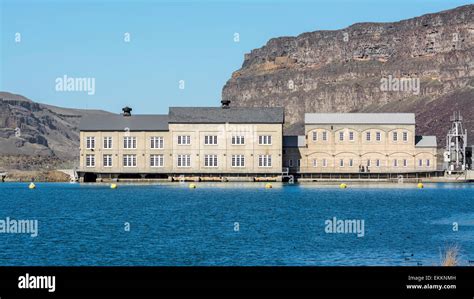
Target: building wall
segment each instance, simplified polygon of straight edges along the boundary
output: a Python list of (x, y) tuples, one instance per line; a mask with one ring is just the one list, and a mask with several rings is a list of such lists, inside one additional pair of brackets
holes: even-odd
[[(436, 171), (436, 148), (415, 148), (415, 125), (366, 125), (362, 124), (346, 125), (321, 125), (313, 124), (305, 126), (306, 146), (299, 148), (301, 158), (299, 170), (302, 173), (359, 173), (364, 167), (364, 172), (375, 173), (395, 173), (427, 171)], [(293, 149), (284, 158), (284, 165), (288, 165), (288, 160), (297, 157)], [(392, 138), (395, 131), (397, 135), (397, 142)], [(313, 131), (317, 134), (316, 140), (313, 140)], [(340, 140), (340, 133), (343, 133), (343, 140)], [(367, 140), (367, 133), (370, 133), (370, 140)], [(380, 133), (380, 140), (377, 140), (377, 133)], [(352, 132), (353, 140), (350, 140), (350, 132)], [(402, 138), (405, 131), (407, 139)], [(326, 140), (322, 139), (325, 131)], [(422, 166), (418, 164), (421, 158)], [(426, 165), (429, 159), (429, 166)], [(397, 164), (393, 161), (397, 159)], [(298, 163), (293, 160), (293, 164)]]
[[(114, 173), (175, 173), (179, 174), (194, 173), (239, 173), (280, 174), (282, 169), (282, 124), (169, 124), (169, 132), (80, 132), (80, 166), (82, 171), (89, 172)], [(123, 139), (126, 135), (137, 137), (137, 149), (123, 149)], [(123, 167), (123, 158), (124, 154), (135, 154), (137, 159), (137, 167)], [(152, 154), (163, 154), (164, 162), (163, 167), (150, 167), (150, 158)], [(164, 140), (164, 149), (151, 149), (150, 145), (152, 136), (162, 136)], [(245, 167), (232, 167), (232, 155), (245, 155)], [(178, 167), (178, 155), (190, 155), (190, 167)], [(259, 167), (259, 155), (271, 155), (271, 167)], [(217, 155), (217, 167), (210, 166), (206, 167), (204, 161), (206, 155)], [(113, 167), (103, 167), (103, 154), (113, 154)], [(107, 149), (103, 148), (103, 140), (104, 136), (111, 136), (113, 140), (113, 149)], [(260, 135), (272, 136), (271, 145), (260, 145), (258, 141)], [(244, 145), (232, 145), (232, 135), (244, 136)], [(86, 140), (88, 136), (95, 137), (95, 150), (86, 149)], [(217, 136), (217, 145), (205, 145), (205, 136)], [(86, 157), (88, 155), (95, 155), (95, 167), (86, 167)], [(190, 136), (190, 145), (178, 144), (178, 136)]]

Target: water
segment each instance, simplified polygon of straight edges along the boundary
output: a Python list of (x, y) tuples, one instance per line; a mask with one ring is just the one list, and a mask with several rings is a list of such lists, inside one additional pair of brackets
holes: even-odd
[[(436, 265), (440, 263), (440, 250), (451, 244), (457, 244), (461, 251), (462, 264), (474, 259), (474, 184), (426, 184), (424, 189), (417, 189), (415, 184), (391, 185), (350, 185), (348, 189), (340, 189), (336, 186), (294, 185), (273, 184), (274, 189), (264, 189), (264, 183), (245, 184), (229, 183), (198, 183), (198, 189), (189, 189), (187, 184), (129, 185), (119, 184), (119, 189), (113, 190), (106, 185), (38, 183), (36, 190), (29, 190), (26, 183), (0, 183), (0, 219), (38, 219), (38, 237), (25, 234), (0, 234), (0, 265), (315, 265)], [(364, 219), (365, 236), (359, 238), (354, 234), (325, 234), (325, 221), (334, 217), (341, 219)], [(453, 222), (459, 223), (459, 231), (453, 231)], [(126, 223), (130, 223), (130, 230), (126, 232)]]

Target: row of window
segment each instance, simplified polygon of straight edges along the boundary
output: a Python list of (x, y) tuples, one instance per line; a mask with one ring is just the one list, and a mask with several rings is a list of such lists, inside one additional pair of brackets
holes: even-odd
[[(137, 146), (137, 137), (133, 136), (123, 136), (123, 149), (135, 149)], [(159, 136), (155, 136), (150, 138), (150, 149), (164, 149), (164, 138)], [(218, 135), (205, 135), (204, 138), (204, 145), (218, 145)], [(258, 138), (258, 145), (272, 145), (272, 135), (259, 135)], [(178, 135), (177, 138), (177, 145), (191, 145), (191, 136), (187, 135)], [(245, 145), (245, 136), (232, 136), (231, 141), (232, 145)], [(86, 139), (86, 149), (95, 149), (95, 137), (89, 135)], [(113, 145), (112, 137), (103, 137), (103, 149), (111, 149)]]
[[(137, 167), (137, 154), (123, 154), (123, 167)], [(191, 167), (191, 155), (187, 154), (177, 155), (177, 167)], [(150, 167), (164, 167), (164, 155), (160, 154), (153, 155), (150, 155)], [(204, 167), (218, 167), (218, 155), (204, 155)], [(231, 155), (231, 167), (245, 167), (245, 155)], [(258, 155), (258, 167), (272, 167), (272, 159), (271, 155)], [(85, 165), (87, 167), (95, 167), (96, 163), (94, 154), (86, 154)], [(112, 167), (112, 154), (103, 154), (103, 167)]]
[[(313, 142), (317, 142), (320, 137), (322, 141), (328, 141), (328, 132), (326, 131), (321, 132), (313, 131), (312, 134), (312, 138)], [(347, 135), (344, 131), (340, 131), (337, 136), (339, 141), (344, 141), (347, 137), (349, 141), (355, 141), (355, 135), (353, 131), (349, 131)], [(373, 132), (366, 132), (365, 135), (365, 140), (368, 141), (372, 141), (374, 137), (372, 133)], [(400, 137), (398, 132), (392, 132), (392, 141), (396, 142), (399, 141)], [(401, 139), (404, 143), (408, 141), (408, 132), (404, 131), (401, 135)], [(382, 139), (382, 132), (378, 131), (376, 132), (375, 133), (375, 141), (381, 141)]]
[[(408, 166), (408, 159), (393, 159), (391, 164), (393, 167), (397, 167), (401, 166), (406, 167)], [(328, 167), (328, 160), (326, 159), (316, 160), (318, 159), (312, 159), (312, 167), (318, 167), (319, 164), (323, 167)], [(370, 167), (374, 166), (379, 168), (381, 165), (381, 160), (379, 159), (371, 160), (369, 158), (363, 166)], [(343, 160), (345, 159), (339, 159), (339, 167), (346, 167), (344, 166), (352, 167), (355, 165), (353, 159)], [(430, 167), (431, 163), (430, 159), (422, 160), (424, 159), (418, 159), (418, 167), (424, 167), (422, 166)], [(288, 166), (293, 168), (293, 160), (288, 160)], [(300, 167), (300, 160), (297, 160), (297, 166)], [(374, 164), (371, 164), (373, 160)]]

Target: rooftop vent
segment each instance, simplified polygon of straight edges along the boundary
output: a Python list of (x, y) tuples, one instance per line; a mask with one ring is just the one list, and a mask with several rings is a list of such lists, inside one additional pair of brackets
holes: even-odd
[(122, 109), (123, 112), (123, 116), (131, 116), (131, 114), (132, 108), (131, 108), (127, 106)]
[(221, 100), (222, 108), (225, 109), (230, 108), (230, 102), (232, 101), (228, 100)]

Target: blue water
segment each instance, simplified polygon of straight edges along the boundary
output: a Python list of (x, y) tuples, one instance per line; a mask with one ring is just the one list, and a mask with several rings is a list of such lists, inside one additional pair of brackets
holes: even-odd
[[(0, 219), (38, 219), (38, 237), (25, 234), (0, 234), (0, 265), (315, 265), (436, 265), (440, 263), (440, 251), (455, 243), (460, 249), (462, 262), (466, 264), (474, 258), (474, 184), (426, 184), (424, 189), (417, 189), (414, 184), (392, 185), (362, 185), (341, 189), (336, 186), (292, 185), (273, 184), (274, 189), (265, 189), (264, 184), (198, 183), (198, 189), (189, 189), (186, 184), (130, 185), (120, 184), (118, 189), (112, 190), (108, 185), (84, 184), (38, 183), (36, 190), (29, 190), (26, 183), (0, 183)], [(364, 237), (358, 237), (354, 234), (329, 234), (325, 232), (325, 221), (334, 217), (341, 219), (364, 219)], [(459, 231), (453, 231), (453, 222), (459, 223)], [(130, 231), (126, 231), (126, 223), (130, 224)]]

